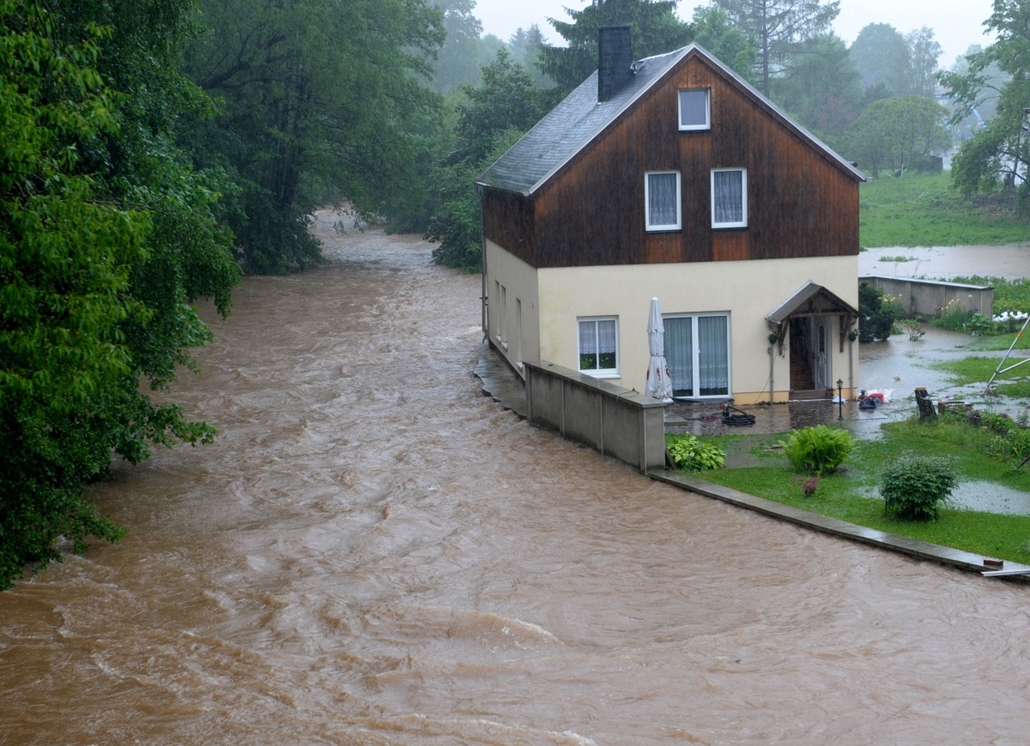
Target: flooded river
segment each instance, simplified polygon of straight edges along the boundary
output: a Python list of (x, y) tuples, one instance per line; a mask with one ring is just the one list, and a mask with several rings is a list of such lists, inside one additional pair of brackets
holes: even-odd
[(333, 264), (297, 277), (249, 278), (236, 295), (231, 319), (213, 323), (218, 340), (197, 356), (204, 373), (181, 378), (174, 395), (188, 410), (222, 430), (215, 446), (162, 450), (140, 467), (119, 466), (93, 496), (130, 534), (119, 546), (97, 545), (0, 595), (0, 744), (507, 744), (1026, 743), (1030, 697), (1030, 588), (981, 578), (816, 534), (650, 481), (624, 466), (526, 425), (485, 396), (470, 372), (480, 351), (479, 280), (431, 266), (427, 244), (374, 231), (337, 236), (321, 218)]

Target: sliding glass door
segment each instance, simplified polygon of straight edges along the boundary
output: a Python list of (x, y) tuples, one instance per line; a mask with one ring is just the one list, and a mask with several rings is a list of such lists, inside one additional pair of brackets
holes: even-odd
[(666, 358), (672, 378), (673, 396), (685, 398), (727, 397), (730, 392), (729, 347), (729, 314), (706, 314), (702, 315), (680, 315), (664, 317)]

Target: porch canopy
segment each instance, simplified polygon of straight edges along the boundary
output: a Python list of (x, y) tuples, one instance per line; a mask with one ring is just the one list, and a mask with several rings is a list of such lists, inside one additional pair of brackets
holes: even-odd
[(812, 281), (808, 282), (771, 311), (766, 317), (771, 329), (777, 334), (779, 350), (781, 354), (785, 337), (789, 334), (789, 324), (791, 319), (835, 315), (840, 317), (840, 351), (844, 352), (844, 340), (848, 331), (859, 315), (858, 310), (824, 287)]

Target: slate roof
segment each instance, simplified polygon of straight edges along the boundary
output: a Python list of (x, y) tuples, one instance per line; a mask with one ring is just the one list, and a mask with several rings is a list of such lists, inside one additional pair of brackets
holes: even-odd
[(531, 195), (609, 125), (631, 106), (678, 62), (694, 52), (735, 83), (785, 125), (824, 153), (829, 160), (856, 179), (864, 181), (865, 177), (858, 170), (785, 114), (775, 105), (730, 69), (695, 43), (676, 51), (644, 59), (635, 63), (635, 75), (625, 87), (605, 102), (597, 102), (598, 83), (596, 71), (544, 117), (518, 142), (480, 175), (476, 184), (518, 193), (527, 196)]

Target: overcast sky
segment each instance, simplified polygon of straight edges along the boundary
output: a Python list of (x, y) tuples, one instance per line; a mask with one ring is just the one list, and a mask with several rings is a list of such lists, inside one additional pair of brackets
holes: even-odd
[[(984, 36), (982, 23), (991, 15), (992, 0), (840, 0), (840, 13), (834, 24), (834, 31), (848, 44), (852, 43), (861, 29), (869, 23), (888, 23), (904, 34), (925, 26), (931, 27), (943, 49), (940, 65), (946, 69), (951, 67), (957, 55), (963, 54), (971, 44), (989, 45), (993, 39)], [(548, 16), (565, 21), (570, 20), (563, 8), (583, 9), (589, 0), (477, 0), (475, 15), (482, 20), (484, 31), (506, 40), (520, 27), (527, 28), (535, 22), (551, 44), (561, 41), (547, 22)], [(678, 13), (687, 21), (692, 16), (694, 7), (705, 4), (699, 0), (681, 0)]]

